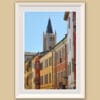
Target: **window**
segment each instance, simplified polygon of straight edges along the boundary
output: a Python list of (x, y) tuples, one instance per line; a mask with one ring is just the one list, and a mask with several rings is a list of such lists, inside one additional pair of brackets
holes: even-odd
[(51, 73), (49, 73), (49, 83), (51, 83)]
[(45, 77), (45, 84), (49, 83), (48, 82), (48, 74), (46, 74)]
[(57, 64), (58, 57), (58, 53), (56, 51), (55, 53), (55, 61)]
[(73, 12), (73, 21), (76, 21), (76, 12)]
[(65, 43), (65, 51), (64, 49), (65, 53), (64, 56), (66, 57), (68, 53), (68, 47)]
[(54, 37), (50, 37), (49, 40), (52, 41), (54, 40)]
[(63, 72), (61, 72), (61, 78), (63, 78)]
[(40, 84), (43, 85), (43, 76), (41, 76), (40, 79)]
[(72, 59), (72, 70), (74, 73), (74, 59)]
[(50, 49), (53, 47), (49, 46), (49, 50)]
[(48, 60), (49, 59), (45, 60), (45, 67), (48, 67)]
[(70, 30), (70, 16), (68, 20), (68, 26)]
[(52, 37), (51, 38), (50, 36), (49, 41), (52, 41)]
[(62, 51), (62, 58), (65, 59), (65, 48), (63, 46)]
[(60, 58), (60, 63), (62, 63), (62, 58)]
[(69, 47), (71, 51), (71, 38), (70, 40), (69, 38), (70, 46), (69, 44), (70, 47)]
[(53, 76), (53, 82), (56, 83), (57, 81), (57, 74), (55, 73), (53, 74), (54, 78)]
[(76, 12), (73, 12), (73, 32), (76, 32)]
[(49, 60), (49, 66), (53, 65), (52, 64), (52, 57), (50, 57)]
[(65, 69), (63, 72), (63, 76), (66, 80), (67, 76), (67, 71)]
[(62, 48), (59, 52), (59, 62), (62, 63)]
[(68, 54), (71, 50), (71, 38), (69, 38), (68, 45)]
[(43, 63), (41, 61), (40, 66), (40, 70), (44, 69), (43, 68)]
[(71, 62), (69, 62), (68, 69), (68, 73), (70, 76), (71, 72)]
[(57, 79), (59, 82), (60, 78), (60, 72), (58, 72), (57, 75)]
[(74, 25), (73, 28), (73, 32), (76, 32), (76, 25)]
[(53, 62), (53, 68), (55, 65), (55, 53), (53, 53), (52, 62), (53, 60), (52, 64)]

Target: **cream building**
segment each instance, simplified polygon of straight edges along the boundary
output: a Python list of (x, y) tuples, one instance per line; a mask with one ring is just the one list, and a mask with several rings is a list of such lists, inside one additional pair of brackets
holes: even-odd
[(66, 12), (64, 18), (64, 19), (68, 21), (68, 28), (67, 26), (68, 32), (67, 31), (68, 35), (67, 38), (68, 36), (68, 87), (70, 88), (74, 88), (74, 66), (73, 62), (74, 58), (74, 43), (73, 45), (74, 41), (73, 36), (74, 29), (73, 25), (74, 27), (74, 19), (73, 12)]

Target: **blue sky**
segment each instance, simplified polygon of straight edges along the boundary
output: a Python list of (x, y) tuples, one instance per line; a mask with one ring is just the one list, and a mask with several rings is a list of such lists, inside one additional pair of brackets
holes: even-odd
[(64, 21), (63, 17), (64, 19), (64, 12), (25, 12), (25, 42), (24, 40), (25, 44), (25, 52), (39, 52), (43, 51), (43, 32), (47, 31), (46, 30), (47, 24), (48, 24), (48, 20), (50, 17), (52, 24), (53, 29), (54, 33), (56, 30), (57, 36), (57, 42), (58, 42), (64, 37), (66, 32), (67, 32), (67, 23), (68, 22)]

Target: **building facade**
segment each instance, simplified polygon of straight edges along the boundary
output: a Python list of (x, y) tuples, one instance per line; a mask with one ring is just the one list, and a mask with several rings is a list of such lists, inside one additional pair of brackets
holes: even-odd
[(32, 77), (33, 75), (32, 80), (32, 89), (35, 89), (36, 85), (35, 87), (35, 76), (36, 78), (35, 73), (35, 57), (32, 57), (31, 61), (32, 71)]
[(69, 69), (68, 74), (68, 87), (71, 88), (76, 88), (76, 12), (65, 12), (64, 19), (65, 20), (68, 22), (68, 28), (67, 26), (68, 32), (68, 71)]
[(25, 52), (25, 61), (30, 60), (35, 54), (36, 53), (30, 52)]
[(41, 67), (40, 62), (40, 58), (44, 56), (47, 52), (48, 51), (44, 52), (37, 53), (35, 57), (34, 58), (34, 62), (33, 60), (34, 64), (33, 65), (35, 69), (35, 77), (34, 81), (35, 85), (35, 89), (40, 89), (40, 69)]
[(52, 89), (53, 88), (52, 85), (52, 72), (53, 74), (52, 69), (53, 71), (52, 67), (53, 69), (52, 64), (53, 66), (52, 61), (52, 53), (50, 50), (49, 52), (45, 54), (45, 55), (40, 58), (40, 88), (43, 89)]
[(28, 75), (28, 61), (26, 61), (24, 65), (24, 85), (25, 89), (28, 89), (28, 77), (27, 79)]
[(56, 44), (54, 48), (52, 49), (53, 55), (53, 88), (58, 89), (66, 89), (68, 86), (68, 76), (67, 78), (68, 70), (68, 66), (67, 61), (68, 63), (67, 59), (68, 61), (67, 52), (67, 36), (65, 36), (60, 42)]
[(33, 81), (34, 77), (33, 73), (34, 75), (33, 70), (31, 60), (27, 60), (29, 61), (26, 61), (25, 65), (24, 76), (25, 81), (24, 82), (25, 89), (30, 89), (34, 88), (33, 85)]
[(38, 55), (36, 55), (34, 59), (35, 61), (35, 81), (34, 79), (35, 85), (35, 89), (40, 89), (40, 56)]

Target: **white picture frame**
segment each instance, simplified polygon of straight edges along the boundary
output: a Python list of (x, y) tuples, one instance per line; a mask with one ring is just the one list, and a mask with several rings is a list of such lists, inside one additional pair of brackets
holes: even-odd
[[(85, 98), (85, 3), (75, 3), (57, 2), (30, 2), (32, 3), (26, 2), (17, 2), (15, 5), (15, 97), (18, 98)], [(77, 34), (76, 38), (77, 40), (76, 44), (77, 46), (76, 50), (77, 70), (77, 75), (76, 73), (77, 81), (76, 79), (77, 88), (74, 90), (25, 90), (24, 87), (23, 83), (24, 83), (24, 49), (24, 13), (27, 11), (31, 12), (38, 11), (72, 11), (76, 11), (78, 15), (76, 19), (77, 21), (76, 26), (79, 26), (76, 28)], [(78, 52), (80, 53), (77, 53)]]

